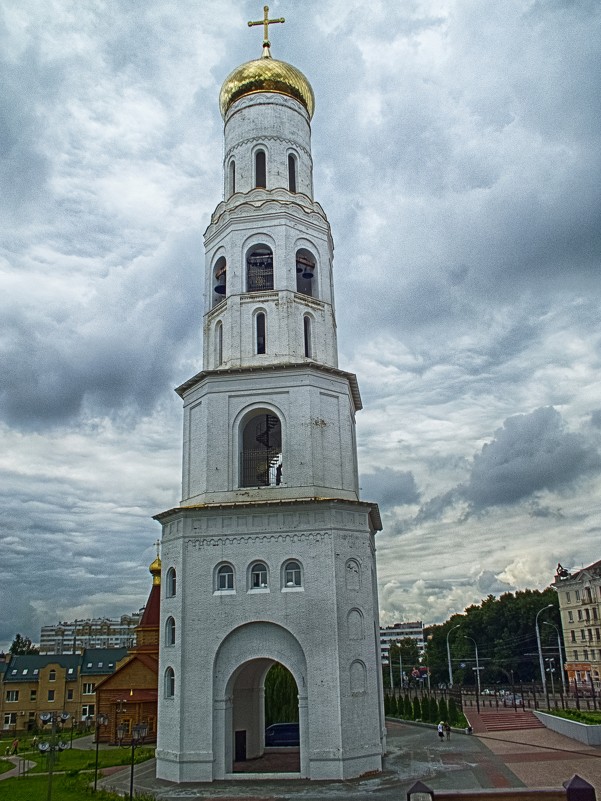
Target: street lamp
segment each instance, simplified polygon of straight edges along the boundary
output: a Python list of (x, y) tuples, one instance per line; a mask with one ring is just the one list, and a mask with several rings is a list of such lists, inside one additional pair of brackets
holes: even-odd
[(535, 625), (537, 641), (540, 669), (543, 688), (543, 694), (546, 696), (547, 689), (545, 671), (541, 643), (540, 633), (538, 623), (538, 618), (541, 613), (547, 609), (553, 608), (553, 604), (549, 604), (541, 609), (537, 612), (535, 619)]
[(452, 667), (450, 650), (449, 639), (450, 633), (454, 630), (460, 627), (460, 624), (457, 624), (448, 631), (446, 638), (448, 665), (449, 683), (449, 687), (453, 687), (453, 682)]
[[(134, 774), (134, 758), (135, 748), (143, 743), (144, 740), (148, 733), (148, 727), (145, 722), (136, 724), (132, 727), (131, 742), (131, 760), (130, 783), (129, 798), (133, 800)], [(122, 745), (124, 737), (127, 732), (127, 726), (120, 724), (117, 728), (117, 735), (120, 747)]]
[(98, 773), (99, 751), (99, 742), (100, 728), (108, 726), (109, 719), (106, 715), (101, 713), (96, 716), (95, 727), (95, 742), (96, 748), (94, 782), (94, 794), (97, 790), (97, 777)]
[(478, 654), (478, 648), (475, 639), (468, 635), (464, 635), (465, 638), (470, 639), (474, 643), (475, 649), (475, 658), (476, 666), (474, 669), (476, 673), (477, 677), (477, 690), (480, 695), (481, 691), (480, 670)]
[(62, 727), (69, 718), (70, 714), (64, 711), (59, 713), (55, 712), (44, 712), (39, 715), (42, 725), (51, 724), (51, 732), (49, 741), (42, 741), (38, 743), (38, 749), (41, 754), (47, 754), (48, 779), (47, 801), (51, 801), (52, 791), (52, 781), (55, 756), (56, 752), (65, 750), (68, 746), (57, 734), (57, 724)]
[(565, 673), (564, 668), (565, 661), (562, 656), (562, 652), (561, 641), (560, 633), (557, 627), (552, 623), (543, 620), (543, 625), (551, 626), (556, 630), (557, 636), (559, 659), (560, 674), (562, 682), (563, 694), (566, 695)]

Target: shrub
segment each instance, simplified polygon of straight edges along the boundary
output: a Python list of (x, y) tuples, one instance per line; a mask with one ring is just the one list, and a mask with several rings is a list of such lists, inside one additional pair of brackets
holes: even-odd
[(417, 721), (422, 719), (422, 712), (419, 698), (416, 695), (413, 700), (413, 719)]

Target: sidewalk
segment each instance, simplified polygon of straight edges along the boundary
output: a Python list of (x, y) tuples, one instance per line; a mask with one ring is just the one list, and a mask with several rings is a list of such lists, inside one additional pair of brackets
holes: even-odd
[(4, 759), (13, 763), (15, 767), (1, 774), (0, 775), (0, 781), (10, 778), (16, 777), (26, 772), (35, 766), (36, 763), (20, 756), (6, 756)]
[[(400, 801), (416, 780), (422, 780), (434, 789), (467, 789), (524, 787), (524, 782), (505, 765), (503, 758), (492, 751), (476, 737), (453, 731), (450, 742), (440, 742), (434, 727), (389, 721), (388, 726), (388, 750), (384, 773), (358, 780), (317, 782), (297, 779), (221, 781), (210, 784), (193, 784), (177, 785), (158, 780), (154, 776), (155, 767), (154, 760), (135, 767), (135, 790), (153, 794), (158, 801), (171, 801), (175, 799), (215, 799), (219, 801), (284, 801), (373, 801), (374, 792), (380, 801)], [(129, 786), (129, 768), (102, 779), (102, 787), (126, 791)], [(568, 772), (561, 780), (569, 779), (573, 772)]]

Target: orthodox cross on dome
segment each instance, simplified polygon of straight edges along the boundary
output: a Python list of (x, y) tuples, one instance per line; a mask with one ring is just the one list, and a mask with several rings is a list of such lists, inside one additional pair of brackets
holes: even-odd
[(156, 546), (157, 558), (161, 557), (160, 556), (160, 545), (161, 543), (159, 539), (158, 539), (154, 542), (155, 548)]
[(263, 25), (264, 29), (263, 40), (264, 56), (266, 55), (265, 48), (267, 48), (267, 55), (269, 56), (268, 48), (270, 47), (268, 28), (269, 24), (281, 23), (285, 23), (285, 18), (269, 19), (269, 8), (266, 4), (264, 7), (264, 19), (257, 21), (249, 21), (247, 26), (251, 27), (259, 25)]

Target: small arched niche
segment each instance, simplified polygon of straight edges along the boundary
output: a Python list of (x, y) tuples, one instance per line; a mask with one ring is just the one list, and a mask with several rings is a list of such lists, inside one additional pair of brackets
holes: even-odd
[(213, 307), (219, 303), (225, 298), (227, 290), (227, 268), (225, 256), (221, 256), (217, 261), (213, 269)]
[(233, 195), (236, 191), (236, 168), (235, 161), (236, 160), (232, 159), (229, 164), (228, 173), (228, 194), (229, 196)]
[(273, 273), (273, 251), (266, 245), (255, 245), (250, 251), (247, 256), (246, 262), (247, 266), (247, 292), (256, 292), (273, 290), (274, 286)]
[(289, 152), (288, 157), (288, 188), (290, 192), (295, 193), (297, 192), (297, 160), (295, 155)]
[(312, 297), (316, 296), (316, 262), (314, 257), (308, 250), (301, 248), (296, 253), (296, 284), (297, 292)]
[(266, 188), (266, 152), (262, 149), (255, 151), (254, 157), (255, 175), (255, 186), (258, 188)]
[(240, 486), (278, 486), (282, 481), (282, 433), (280, 419), (271, 411), (263, 410), (256, 412), (243, 423), (241, 435), (240, 474)]

